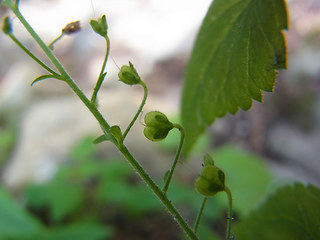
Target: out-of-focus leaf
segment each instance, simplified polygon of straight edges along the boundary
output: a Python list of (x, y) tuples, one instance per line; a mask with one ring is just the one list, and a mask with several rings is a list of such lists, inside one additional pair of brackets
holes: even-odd
[(91, 137), (87, 137), (77, 143), (72, 150), (71, 155), (74, 159), (79, 160), (83, 160), (85, 161), (92, 158), (96, 149), (96, 146), (92, 144), (92, 139)]
[(3, 188), (0, 188), (0, 239), (11, 239), (18, 238), (22, 236), (30, 236), (35, 234), (39, 231), (41, 227), (40, 223), (35, 219), (28, 214), (17, 204), (15, 202)]
[(81, 185), (79, 184), (73, 184), (67, 179), (55, 179), (55, 180), (43, 185), (34, 185), (29, 187), (27, 191), (27, 197), (30, 205), (34, 207), (49, 207), (51, 219), (55, 221), (59, 221), (68, 215), (74, 213), (80, 209), (82, 203), (85, 196)]
[(1, 148), (0, 155), (0, 168), (2, 164), (2, 163), (6, 161), (9, 156), (11, 151), (12, 151), (13, 147), (14, 144), (16, 139), (15, 130), (10, 125), (8, 129), (1, 129), (1, 126), (0, 129), (0, 150)]
[(260, 208), (253, 212), (246, 218), (236, 225), (234, 229), (239, 239), (244, 240), (278, 240), (316, 240), (320, 239), (320, 189), (312, 185), (307, 186), (298, 183), (292, 186), (287, 186), (280, 189), (263, 204)]
[(228, 113), (235, 114), (239, 108), (247, 110), (252, 106), (252, 99), (262, 102), (262, 95), (261, 90), (272, 91), (274, 86), (277, 74), (276, 69), (286, 68), (286, 51), (285, 42), (282, 30), (287, 28), (287, 21), (286, 4), (284, 0), (214, 0), (207, 13), (197, 37), (187, 69), (182, 98), (182, 121), (186, 131), (186, 137), (185, 152), (188, 153), (200, 134), (204, 131), (206, 126), (212, 124), (215, 118), (222, 117)]
[(43, 234), (42, 233), (41, 239), (44, 240), (74, 240), (72, 239), (81, 240), (104, 240), (111, 239), (112, 235), (112, 231), (111, 228), (97, 224), (98, 223), (80, 223), (82, 222), (65, 227), (55, 228), (50, 230)]
[(218, 240), (222, 240), (216, 233), (212, 231), (212, 229), (207, 226), (203, 225), (205, 224), (200, 224), (198, 229), (197, 234), (199, 238), (199, 239), (203, 239)]

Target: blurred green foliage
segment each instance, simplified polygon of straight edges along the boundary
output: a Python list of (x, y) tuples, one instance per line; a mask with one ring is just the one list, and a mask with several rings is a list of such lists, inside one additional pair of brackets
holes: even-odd
[[(127, 218), (127, 221), (141, 221), (142, 228), (145, 221), (150, 221), (150, 215), (159, 215), (164, 210), (161, 204), (135, 174), (127, 163), (122, 159), (108, 159), (101, 152), (97, 151), (97, 146), (92, 143), (92, 138), (85, 138), (74, 147), (70, 154), (70, 159), (61, 165), (51, 181), (41, 184), (30, 184), (18, 198), (19, 202), (13, 199), (5, 189), (0, 188), (0, 240), (27, 240), (31, 239), (58, 240), (71, 239), (90, 240), (113, 239), (117, 232), (123, 231), (122, 226), (116, 220), (120, 216)], [(231, 146), (226, 146), (216, 150), (212, 155), (216, 165), (225, 171), (227, 184), (233, 192), (236, 223), (242, 229), (248, 229), (247, 224), (251, 229), (261, 227), (248, 220), (242, 221), (248, 214), (267, 194), (267, 188), (271, 180), (271, 176), (268, 170), (259, 157), (253, 155)], [(218, 194), (217, 197), (209, 198), (198, 233), (200, 238), (218, 240), (224, 235), (227, 200), (225, 194)], [(169, 189), (168, 196), (192, 224), (203, 199), (195, 190), (192, 184), (174, 181)], [(159, 224), (171, 225), (176, 228), (175, 224), (169, 222)], [(279, 203), (284, 197), (280, 189)], [(297, 207), (293, 205), (288, 207), (287, 211)], [(244, 235), (237, 226), (237, 233)], [(164, 184), (159, 179), (158, 184)], [(303, 201), (301, 194), (299, 200)], [(142, 236), (138, 239), (150, 239), (141, 237)]]
[(6, 190), (0, 187), (0, 239), (14, 239), (20, 236), (31, 236), (38, 232), (40, 227), (36, 219), (31, 216), (26, 212), (24, 211), (22, 207), (17, 204), (6, 191)]
[(16, 114), (9, 112), (5, 112), (4, 110), (0, 109), (0, 167), (2, 166), (9, 157), (14, 147), (14, 146), (16, 139), (16, 133), (17, 123)]
[[(124, 214), (135, 219), (164, 211), (162, 206), (152, 193), (140, 180), (134, 173), (128, 164), (122, 158), (105, 160), (97, 150), (97, 146), (92, 143), (92, 138), (85, 138), (78, 143), (70, 153), (70, 159), (60, 166), (53, 179), (48, 182), (40, 184), (30, 184), (19, 198), (24, 199), (22, 206), (10, 197), (8, 192), (3, 189), (0, 196), (0, 212), (1, 216), (0, 221), (1, 227), (7, 231), (0, 231), (0, 239), (43, 239), (47, 240), (74, 239), (111, 239), (115, 231), (121, 231), (113, 219), (117, 218), (118, 214)], [(194, 215), (201, 203), (202, 197), (197, 195), (192, 186), (173, 182), (169, 194), (173, 202), (182, 208), (186, 208)], [(205, 238), (212, 235), (212, 231), (204, 225), (199, 234)], [(207, 215), (211, 219), (217, 219), (216, 211), (217, 207), (212, 205), (213, 211)], [(176, 227), (173, 221), (171, 224)]]

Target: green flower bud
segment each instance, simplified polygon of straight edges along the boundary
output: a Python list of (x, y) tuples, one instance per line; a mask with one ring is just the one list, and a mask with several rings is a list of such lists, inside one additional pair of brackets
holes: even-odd
[(8, 16), (5, 16), (3, 19), (2, 30), (6, 35), (7, 33), (7, 35), (12, 33), (12, 27), (11, 22)]
[(215, 166), (210, 165), (212, 166), (205, 166), (202, 171), (201, 175), (197, 179), (195, 183), (196, 188), (199, 193), (207, 197), (213, 196), (219, 192), (225, 190), (225, 175), (222, 170)]
[(204, 157), (203, 166), (211, 166), (209, 165), (213, 166), (214, 165), (214, 161), (212, 157), (207, 153)]
[(119, 79), (126, 84), (130, 85), (134, 85), (139, 83), (141, 80), (141, 79), (133, 65), (129, 60), (129, 67), (128, 65), (124, 65), (122, 66), (118, 75)]
[(91, 26), (94, 31), (103, 37), (106, 37), (107, 35), (108, 26), (107, 24), (106, 17), (104, 14), (102, 17), (97, 20), (91, 20), (90, 23)]
[(153, 111), (148, 113), (147, 113), (144, 120), (145, 120), (146, 128), (145, 126), (144, 133), (145, 137), (152, 141), (160, 141), (164, 139), (168, 134), (170, 130), (174, 127), (173, 125), (164, 114), (158, 111)]

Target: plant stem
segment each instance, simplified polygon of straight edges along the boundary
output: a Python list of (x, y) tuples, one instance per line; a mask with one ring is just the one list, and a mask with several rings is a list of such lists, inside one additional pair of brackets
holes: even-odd
[[(92, 113), (100, 124), (103, 129), (108, 133), (110, 133), (110, 127), (109, 125), (95, 106), (91, 104), (91, 103), (88, 99), (75, 83), (66, 71), (64, 67), (49, 48), (43, 41), (29, 24), (20, 12), (15, 6), (11, 0), (4, 0), (1, 4), (8, 6), (13, 12), (33, 38), (38, 44), (47, 56), (58, 70), (64, 78), (66, 82), (80, 99)], [(114, 136), (111, 133), (110, 136)]]
[(230, 240), (231, 238), (231, 226), (233, 218), (232, 215), (232, 194), (229, 188), (227, 187), (225, 187), (225, 191), (227, 195), (228, 199), (228, 212), (227, 223), (227, 227), (226, 240)]
[(15, 4), (18, 9), (19, 1), (20, 0), (15, 0)]
[(49, 72), (53, 74), (54, 75), (60, 75), (46, 65), (39, 59), (28, 49), (12, 34), (8, 34), (8, 35), (22, 50), (36, 62), (45, 69)]
[(200, 210), (196, 219), (196, 221), (194, 227), (194, 232), (196, 233), (198, 229), (198, 227), (200, 223), (201, 218), (203, 214), (204, 210), (205, 207), (208, 199), (208, 197), (204, 197)]
[[(91, 112), (100, 124), (101, 128), (105, 131), (112, 137), (114, 136), (110, 132), (110, 127), (99, 111), (83, 93), (71, 78), (66, 71), (62, 65), (49, 48), (42, 40), (32, 28), (25, 19), (15, 6), (11, 0), (3, 0), (2, 4), (8, 6), (15, 14), (30, 34), (42, 49), (58, 70), (64, 78), (67, 83), (75, 93)], [(197, 240), (198, 238), (171, 202), (167, 197), (149, 176), (135, 158), (131, 154), (126, 147), (122, 144), (117, 146), (119, 150), (141, 177), (151, 189), (171, 214), (173, 218), (177, 221), (180, 226), (189, 237), (189, 238), (193, 240)], [(115, 139), (112, 140), (116, 141)]]
[(184, 130), (182, 126), (178, 124), (174, 124), (174, 128), (176, 128), (180, 131), (181, 137), (180, 136), (180, 141), (175, 157), (174, 161), (171, 168), (167, 179), (163, 189), (164, 194), (167, 194), (168, 189), (176, 166), (178, 162), (181, 152), (184, 141), (185, 135)]
[(146, 84), (142, 81), (140, 81), (139, 84), (143, 87), (144, 91), (144, 96), (139, 108), (137, 112), (132, 120), (125, 131), (123, 135), (123, 139), (125, 139), (125, 138), (133, 125), (140, 114), (146, 102), (147, 97), (148, 93), (148, 90)]
[(56, 42), (60, 40), (64, 35), (64, 34), (63, 30), (60, 35), (51, 42), (48, 46), (52, 51), (54, 47), (53, 46)]
[(105, 37), (106, 41), (106, 52), (105, 56), (100, 73), (95, 87), (91, 98), (91, 103), (95, 105), (96, 103), (97, 94), (104, 80), (105, 76), (102, 75), (104, 75), (104, 71), (107, 63), (108, 55), (109, 57), (110, 47), (110, 40), (108, 36)]
[(190, 239), (194, 240), (198, 239), (198, 238), (195, 233), (186, 222), (178, 211), (167, 197), (144, 170), (141, 166), (135, 159), (124, 145), (121, 146), (119, 150), (132, 166), (139, 174), (141, 177), (147, 184), (158, 198), (163, 204), (172, 216), (178, 223), (180, 226), (188, 236)]

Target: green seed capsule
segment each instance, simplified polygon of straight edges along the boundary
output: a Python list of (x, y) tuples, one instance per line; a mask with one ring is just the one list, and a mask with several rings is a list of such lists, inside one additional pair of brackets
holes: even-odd
[(132, 85), (138, 84), (141, 80), (141, 79), (133, 65), (129, 60), (129, 66), (127, 65), (123, 65), (121, 68), (119, 74), (118, 72), (118, 76), (120, 80), (121, 81), (125, 83), (125, 84)]
[(144, 133), (145, 137), (152, 141), (159, 141), (163, 140), (167, 136), (169, 132), (173, 127), (173, 125), (164, 114), (158, 111), (153, 111), (148, 113), (147, 113), (144, 120), (145, 120), (146, 128), (145, 126)]
[(195, 185), (198, 192), (206, 197), (213, 196), (219, 192), (225, 190), (225, 176), (222, 170), (215, 166), (210, 165), (212, 166), (205, 166), (202, 171), (201, 175), (197, 179)]

